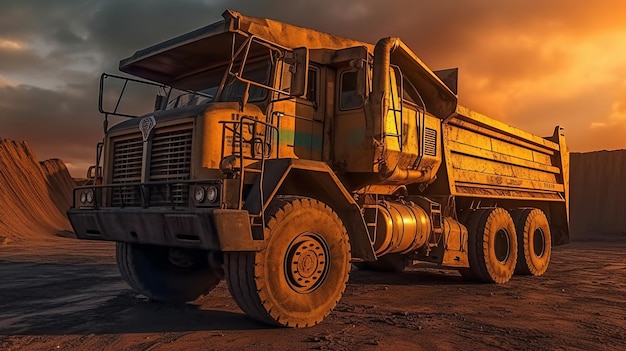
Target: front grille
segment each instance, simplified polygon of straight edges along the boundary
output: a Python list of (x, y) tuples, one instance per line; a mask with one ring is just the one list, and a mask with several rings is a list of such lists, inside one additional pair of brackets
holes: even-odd
[(143, 145), (141, 135), (119, 141), (114, 143), (113, 179), (113, 183), (120, 183), (139, 182), (141, 178), (142, 159)]
[[(130, 135), (126, 136), (122, 139), (113, 141), (113, 148), (114, 156), (113, 161), (112, 184), (137, 183), (141, 181), (143, 146), (142, 138), (140, 133)], [(112, 195), (112, 201), (113, 206), (141, 206), (141, 196), (137, 187), (124, 186), (114, 188)]]
[[(182, 180), (190, 179), (192, 136), (192, 123), (171, 127), (157, 128), (148, 143), (149, 166), (147, 168), (150, 182), (156, 182)], [(114, 188), (111, 195), (111, 206), (137, 207), (142, 205), (142, 198), (141, 194), (142, 190), (149, 206), (187, 206), (189, 193), (187, 184), (159, 184), (145, 187), (135, 186), (122, 186)], [(112, 184), (136, 183), (141, 182), (142, 162), (144, 144), (140, 132), (113, 139), (113, 161)]]
[[(190, 174), (192, 139), (192, 128), (160, 133), (157, 132), (152, 140), (152, 147), (150, 169), (150, 181), (176, 180), (186, 180), (190, 178)], [(173, 184), (175, 185), (156, 187), (150, 190), (150, 204), (162, 204), (173, 203), (177, 205), (186, 205), (188, 201), (188, 193), (189, 187), (185, 184)]]
[(437, 131), (433, 129), (429, 128), (425, 128), (424, 149), (424, 154), (428, 156), (436, 156), (437, 144)]
[(164, 133), (155, 135), (152, 141), (152, 148), (150, 170), (150, 179), (154, 181), (158, 180), (189, 179), (191, 158), (191, 149), (192, 129), (187, 129), (178, 131)]

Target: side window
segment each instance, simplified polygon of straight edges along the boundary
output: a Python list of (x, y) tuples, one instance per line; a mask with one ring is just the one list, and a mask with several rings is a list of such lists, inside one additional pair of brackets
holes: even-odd
[(341, 75), (340, 81), (341, 85), (340, 90), (340, 110), (349, 110), (359, 108), (363, 106), (363, 100), (362, 96), (358, 94), (357, 87), (357, 71), (344, 71)]
[(395, 86), (393, 81), (390, 81), (392, 91), (397, 94), (399, 98), (401, 98), (403, 102), (407, 102), (415, 106), (423, 107), (423, 103), (419, 93), (415, 87), (407, 77), (408, 76), (404, 75), (398, 66), (392, 65), (393, 72), (395, 76)]

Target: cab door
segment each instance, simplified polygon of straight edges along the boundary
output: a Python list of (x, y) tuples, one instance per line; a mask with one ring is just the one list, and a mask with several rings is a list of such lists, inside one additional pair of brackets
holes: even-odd
[(322, 78), (322, 70), (318, 65), (311, 64), (309, 67), (307, 87), (307, 92), (304, 98), (296, 98), (295, 115), (292, 117), (295, 123), (293, 142), (295, 155), (299, 158), (314, 160), (322, 160), (323, 150), (323, 141), (325, 113), (325, 96), (321, 94)]
[(370, 140), (366, 137), (366, 118), (364, 106), (364, 97), (358, 88), (359, 75), (364, 74), (362, 70), (355, 69), (349, 65), (337, 67), (335, 75), (334, 103), (333, 137), (333, 164), (339, 169), (346, 172), (371, 172), (373, 165), (373, 151)]

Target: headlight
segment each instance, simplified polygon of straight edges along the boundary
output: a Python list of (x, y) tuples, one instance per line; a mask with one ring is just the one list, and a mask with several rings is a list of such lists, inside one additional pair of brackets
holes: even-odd
[(208, 193), (206, 194), (208, 202), (214, 202), (217, 200), (218, 196), (218, 191), (217, 187), (213, 186), (209, 186), (206, 192)]
[(204, 201), (206, 195), (206, 191), (205, 190), (203, 187), (197, 187), (195, 190), (194, 194), (194, 198), (196, 202), (200, 203)]
[(92, 204), (94, 201), (94, 194), (92, 190), (88, 190), (86, 193), (86, 200), (88, 204)]
[(94, 202), (95, 198), (93, 190), (89, 189), (90, 190), (84, 190), (81, 192), (79, 200), (80, 200), (81, 205), (92, 205)]

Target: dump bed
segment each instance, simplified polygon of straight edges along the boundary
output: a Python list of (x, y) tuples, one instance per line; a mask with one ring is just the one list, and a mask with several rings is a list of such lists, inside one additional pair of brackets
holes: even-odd
[(446, 167), (451, 195), (472, 197), (565, 202), (568, 196), (567, 147), (557, 127), (553, 136), (545, 138), (534, 135), (470, 110), (458, 105), (456, 112), (443, 126), (443, 145)]

